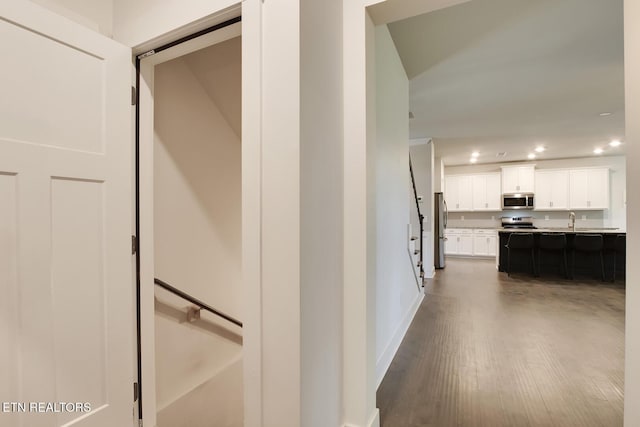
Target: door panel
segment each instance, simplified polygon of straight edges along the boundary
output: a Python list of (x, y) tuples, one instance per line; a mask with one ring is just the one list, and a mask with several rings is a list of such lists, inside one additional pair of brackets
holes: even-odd
[(5, 0), (0, 5), (0, 51), (4, 65), (0, 69), (0, 200), (0, 347), (0, 400), (10, 402), (89, 403), (91, 412), (84, 407), (68, 411), (0, 414), (0, 426), (27, 426), (31, 427), (76, 426), (108, 427), (133, 425), (134, 337), (134, 307), (130, 242), (131, 226), (131, 50), (28, 2)]

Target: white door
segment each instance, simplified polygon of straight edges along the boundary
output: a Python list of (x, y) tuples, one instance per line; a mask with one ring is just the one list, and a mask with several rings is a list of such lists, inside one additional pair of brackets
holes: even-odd
[(0, 401), (22, 404), (0, 412), (0, 427), (34, 427), (75, 426), (108, 427), (133, 425), (134, 323), (131, 241), (131, 53), (129, 49), (26, 1), (1, 0), (0, 13), (0, 202)]

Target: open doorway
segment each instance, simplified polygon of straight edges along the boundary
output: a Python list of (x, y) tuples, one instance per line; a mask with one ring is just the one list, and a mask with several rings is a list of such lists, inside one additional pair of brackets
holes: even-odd
[(241, 176), (241, 36), (239, 18), (234, 18), (195, 35), (139, 56), (140, 81), (138, 110), (139, 120), (139, 183), (140, 293), (139, 297), (140, 335), (139, 367), (141, 372), (142, 406), (145, 421), (158, 426), (198, 426), (205, 420), (218, 420), (221, 426), (239, 426), (243, 425), (243, 413), (241, 259), (242, 255), (241, 218), (242, 181)]
[[(597, 407), (587, 417), (607, 425), (621, 425), (623, 412), (626, 200), (622, 2), (564, 2), (523, 6), (494, 1), (461, 3), (445, 9), (380, 26), (390, 50), (407, 72), (411, 114), (399, 118), (414, 140), (431, 141), (435, 146), (426, 169), (449, 203), (449, 235), (442, 235), (451, 264), (425, 287), (425, 301), (404, 341), (418, 344), (401, 347), (377, 396), (383, 425), (406, 425), (421, 419), (438, 425), (461, 424), (515, 425), (519, 423), (546, 424), (563, 417), (584, 426), (590, 423), (569, 412)], [(509, 267), (507, 241), (510, 232), (508, 224), (532, 240), (525, 263)], [(575, 242), (584, 237), (600, 243), (593, 252), (581, 259), (582, 247)], [(563, 241), (554, 257), (541, 242), (559, 236)], [(508, 204), (515, 193), (530, 193), (530, 203), (518, 206)], [(552, 388), (573, 387), (559, 408)], [(583, 378), (593, 379), (599, 390), (590, 396), (590, 383), (581, 382)], [(531, 35), (541, 27), (547, 30), (542, 38)], [(385, 47), (376, 36), (376, 56)], [(537, 405), (535, 421), (525, 413)], [(495, 407), (488, 396), (497, 396), (501, 404)], [(606, 405), (591, 405), (591, 399), (605, 401)], [(387, 72), (382, 78), (386, 83), (394, 76)], [(424, 370), (424, 375), (411, 370), (412, 365)], [(553, 24), (563, 21), (569, 23), (561, 28)], [(399, 383), (407, 395), (399, 394)]]

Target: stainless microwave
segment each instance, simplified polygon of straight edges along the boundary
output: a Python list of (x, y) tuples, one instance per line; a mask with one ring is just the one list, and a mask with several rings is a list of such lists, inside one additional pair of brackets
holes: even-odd
[(529, 209), (530, 210), (534, 208), (534, 197), (533, 193), (510, 193), (502, 195), (502, 209), (507, 210)]

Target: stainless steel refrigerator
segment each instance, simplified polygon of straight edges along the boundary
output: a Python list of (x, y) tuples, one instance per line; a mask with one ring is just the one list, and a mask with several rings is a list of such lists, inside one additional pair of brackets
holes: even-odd
[(436, 192), (434, 195), (434, 234), (435, 232), (434, 241), (434, 265), (436, 269), (441, 269), (445, 267), (445, 257), (444, 253), (445, 241), (445, 229), (447, 226), (447, 218), (448, 214), (446, 202), (442, 192)]

